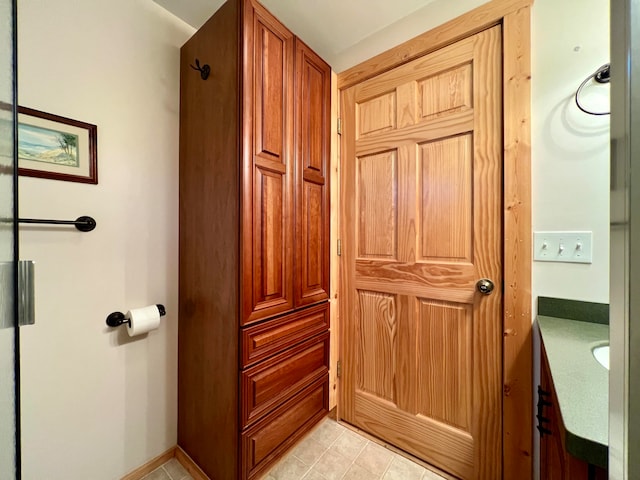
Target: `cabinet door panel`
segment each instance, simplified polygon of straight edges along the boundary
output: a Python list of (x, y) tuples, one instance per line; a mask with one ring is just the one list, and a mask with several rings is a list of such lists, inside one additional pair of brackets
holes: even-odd
[(243, 314), (241, 324), (245, 325), (293, 309), (293, 161), (293, 34), (256, 2), (245, 0), (244, 94), (243, 157), (243, 219), (242, 232), (243, 254)]
[(284, 149), (285, 120), (287, 115), (285, 99), (286, 95), (286, 44), (287, 40), (258, 20), (256, 24), (255, 39), (255, 47), (256, 57), (254, 82), (255, 86), (255, 155), (260, 156), (270, 157), (283, 163)]
[(329, 297), (329, 223), (330, 218), (328, 170), (330, 149), (330, 93), (331, 71), (329, 66), (302, 42), (296, 39), (296, 187), (296, 256), (295, 302), (297, 307), (323, 301)]

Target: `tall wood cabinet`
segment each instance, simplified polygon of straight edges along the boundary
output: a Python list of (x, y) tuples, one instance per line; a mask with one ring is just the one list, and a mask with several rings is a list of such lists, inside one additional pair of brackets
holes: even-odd
[[(328, 408), (329, 322), (329, 181), (330, 67), (258, 3), (251, 0), (228, 0), (181, 49), (180, 174), (180, 259), (178, 444), (212, 479), (224, 480), (254, 478), (264, 472), (284, 451), (326, 414)], [(212, 73), (206, 81), (191, 65), (209, 65)]]

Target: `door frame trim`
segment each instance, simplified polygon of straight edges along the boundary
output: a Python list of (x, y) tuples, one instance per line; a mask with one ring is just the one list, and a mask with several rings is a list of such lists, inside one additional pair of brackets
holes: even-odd
[[(338, 74), (337, 83), (340, 99), (345, 89), (495, 25), (502, 25), (503, 45), (503, 284), (503, 440), (503, 478), (531, 479), (533, 472), (533, 418), (521, 412), (533, 412), (533, 363), (531, 293), (531, 144), (530, 120), (531, 100), (531, 0), (492, 0), (486, 4)], [(344, 303), (340, 301), (340, 317), (345, 318)], [(345, 236), (344, 225), (340, 222), (340, 237)], [(344, 298), (344, 285), (340, 285), (340, 298)]]

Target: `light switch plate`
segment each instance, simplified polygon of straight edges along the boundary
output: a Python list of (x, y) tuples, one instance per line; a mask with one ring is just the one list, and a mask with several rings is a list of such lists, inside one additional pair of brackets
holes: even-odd
[(552, 232), (534, 232), (533, 251), (534, 261), (562, 262), (577, 263), (592, 263), (592, 232), (588, 231), (584, 231), (562, 232), (554, 231)]

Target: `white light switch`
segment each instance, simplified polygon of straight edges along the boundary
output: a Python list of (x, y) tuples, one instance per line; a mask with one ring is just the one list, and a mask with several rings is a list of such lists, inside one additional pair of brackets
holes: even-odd
[(534, 232), (534, 240), (533, 244), (535, 261), (563, 262), (578, 263), (592, 263), (592, 232), (588, 231), (582, 231), (578, 232)]

